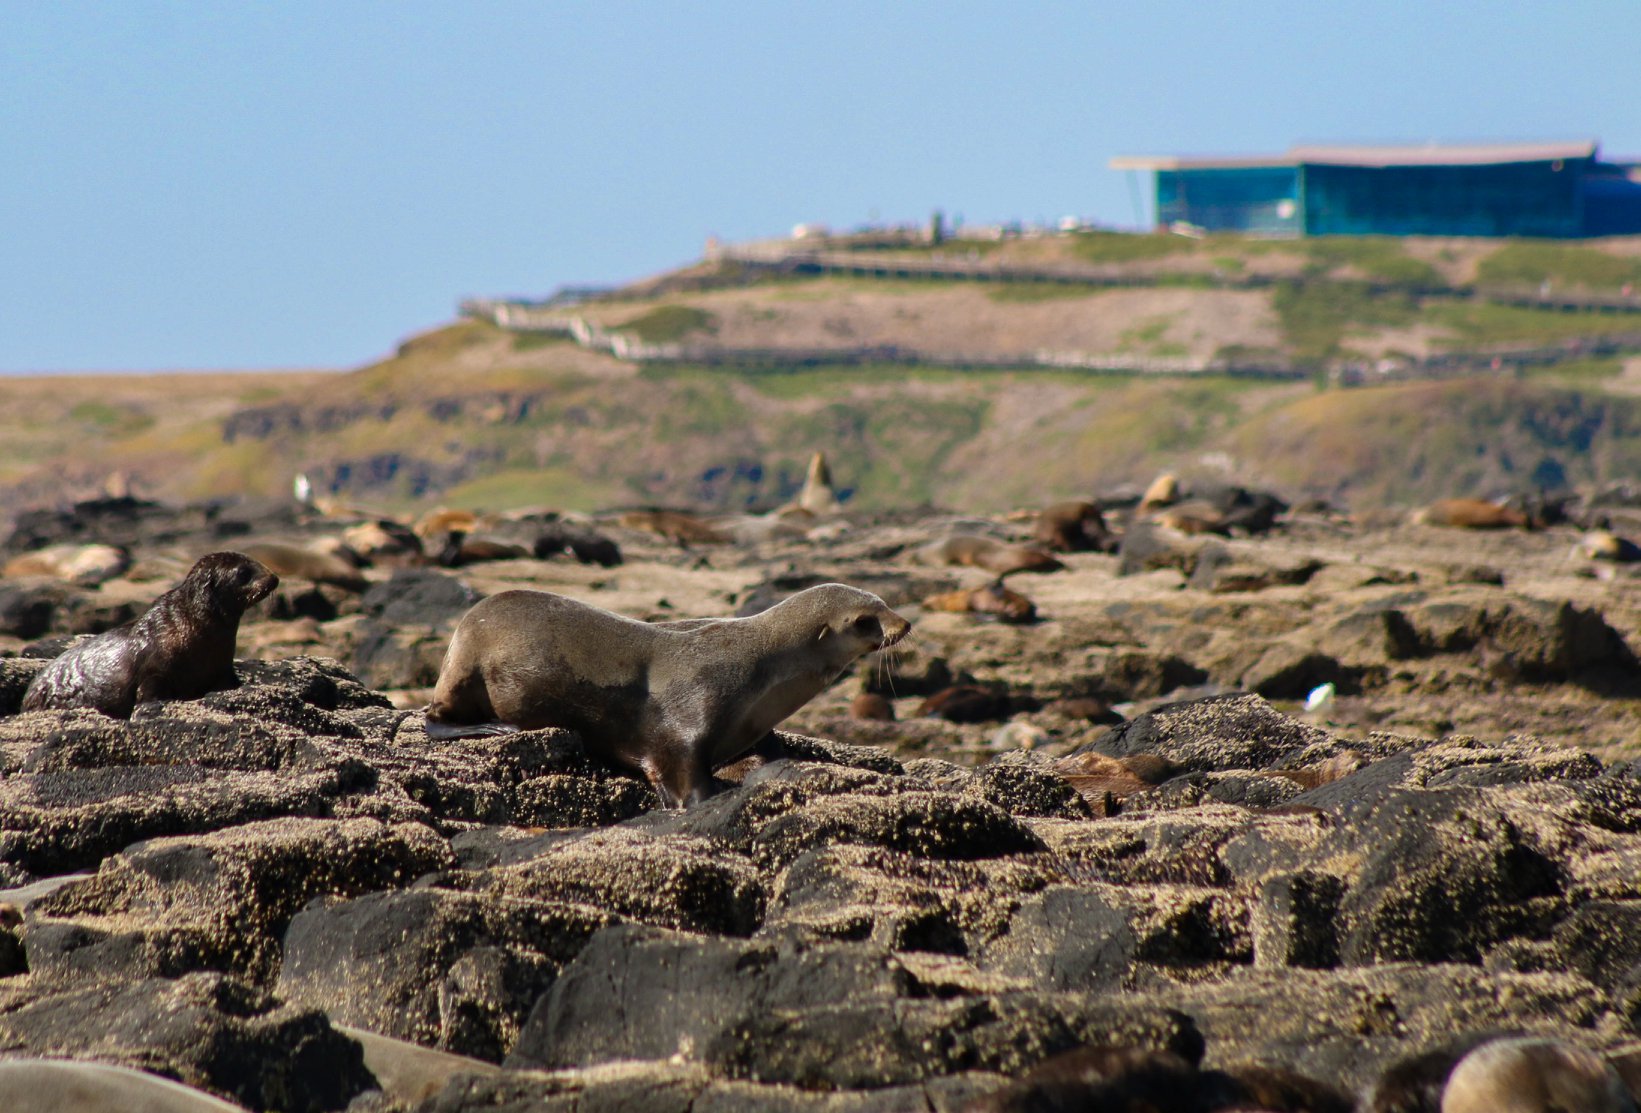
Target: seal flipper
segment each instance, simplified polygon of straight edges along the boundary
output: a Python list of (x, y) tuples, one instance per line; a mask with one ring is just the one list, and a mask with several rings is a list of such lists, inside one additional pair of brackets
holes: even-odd
[(427, 737), (431, 740), (441, 740), (502, 735), (519, 732), (522, 728), (512, 724), (496, 721), (473, 724), (450, 723), (428, 719), (424, 727)]

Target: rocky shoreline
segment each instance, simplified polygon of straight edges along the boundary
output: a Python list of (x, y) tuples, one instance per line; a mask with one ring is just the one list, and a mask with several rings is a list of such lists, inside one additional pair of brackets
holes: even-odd
[[(1066, 570), (1009, 580), (1037, 604), (1029, 625), (919, 609), (920, 600), (979, 581), (967, 569), (919, 567), (906, 554), (955, 525), (1015, 540), (1018, 525), (899, 515), (817, 538), (683, 549), (647, 535), (616, 532), (627, 562), (607, 569), (560, 557), (372, 573), (364, 594), (289, 579), (241, 628), (240, 687), (194, 701), (142, 705), (127, 723), (82, 710), (16, 714), (23, 687), (66, 637), (131, 617), (190, 556), (256, 536), (324, 532), (284, 510), (199, 510), (131, 517), (132, 570), (96, 589), (34, 580), (0, 580), (0, 822), (0, 989), (0, 1056), (117, 1063), (259, 1110), (857, 1110), (1031, 1108), (1030, 1071), (1089, 1046), (1149, 1055), (1220, 1089), (1193, 1108), (1419, 1109), (1409, 1064), (1500, 1032), (1542, 1033), (1600, 1052), (1629, 1077), (1641, 1058), (1641, 771), (1633, 763), (1641, 617), (1625, 568), (1583, 561), (1571, 529), (1484, 535), (1303, 517), (1256, 541), (1163, 535), (1149, 554), (1065, 553)], [(546, 587), (648, 620), (726, 614), (834, 578), (872, 590), (915, 621), (913, 644), (892, 663), (872, 661), (787, 723), (786, 752), (692, 810), (664, 811), (643, 782), (588, 761), (574, 735), (552, 730), (430, 744), (417, 711), (453, 622), (477, 597), (508, 586)], [(966, 723), (912, 715), (925, 698), (957, 684), (991, 694), (991, 710)], [(897, 722), (854, 719), (848, 705), (864, 689), (884, 691)], [(1322, 1087), (1279, 1106), (1269, 1079), (1282, 1071)], [(1335, 694), (1309, 713), (1296, 702), (1326, 683)], [(1122, 722), (1097, 721), (1078, 700), (1115, 708)]]

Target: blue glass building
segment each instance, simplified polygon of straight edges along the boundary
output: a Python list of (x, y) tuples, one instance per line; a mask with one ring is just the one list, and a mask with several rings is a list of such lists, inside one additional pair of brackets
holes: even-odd
[(1641, 163), (1602, 161), (1594, 141), (1539, 144), (1387, 147), (1299, 146), (1274, 157), (1122, 156), (1111, 161), (1114, 169), (1155, 171), (1157, 225), (1278, 236), (1339, 235), (1402, 235), (1576, 238), (1641, 233)]

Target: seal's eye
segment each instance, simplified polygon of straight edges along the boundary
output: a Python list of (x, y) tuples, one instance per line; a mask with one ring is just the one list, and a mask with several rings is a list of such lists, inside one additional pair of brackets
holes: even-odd
[(881, 636), (881, 627), (877, 618), (872, 615), (863, 615), (854, 620), (853, 625), (854, 629), (861, 634), (876, 637)]

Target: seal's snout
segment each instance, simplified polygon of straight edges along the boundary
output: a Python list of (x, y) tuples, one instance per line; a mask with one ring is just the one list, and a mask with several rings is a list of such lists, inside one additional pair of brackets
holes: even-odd
[(882, 620), (883, 636), (878, 648), (883, 649), (894, 645), (900, 641), (910, 632), (911, 626), (909, 622), (890, 611)]

